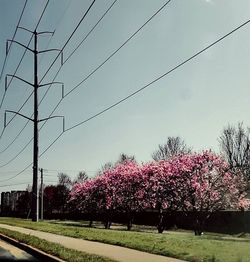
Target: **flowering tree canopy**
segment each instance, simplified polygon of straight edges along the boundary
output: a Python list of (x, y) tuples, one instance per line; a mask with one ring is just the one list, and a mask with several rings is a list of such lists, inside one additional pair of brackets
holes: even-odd
[[(182, 196), (182, 207), (184, 210), (195, 211), (204, 211), (211, 212), (218, 210), (232, 208), (244, 207), (244, 197), (245, 195), (243, 191), (244, 183), (243, 177), (236, 176), (230, 172), (228, 164), (223, 159), (209, 151), (206, 151), (200, 154), (195, 154), (178, 157), (175, 161), (180, 163), (178, 172), (183, 178), (184, 182), (181, 194)], [(245, 202), (246, 206), (247, 202)]]
[(156, 209), (159, 211), (191, 211), (197, 213), (197, 221), (201, 222), (202, 218), (199, 214), (206, 213), (210, 213), (217, 210), (232, 208), (246, 208), (248, 204), (244, 197), (244, 179), (240, 174), (236, 175), (231, 173), (227, 163), (221, 158), (210, 151), (205, 151), (201, 153), (181, 155), (166, 160), (162, 160), (145, 164), (140, 167), (134, 160), (129, 160), (118, 164), (111, 168), (106, 170), (99, 176), (94, 179), (75, 184), (71, 192), (71, 200), (79, 210), (87, 212), (98, 212), (102, 213), (121, 212), (125, 212), (129, 214), (136, 211), (148, 209)]
[(136, 162), (132, 161), (127, 161), (122, 163), (118, 164), (112, 169), (110, 169), (104, 172), (102, 178), (106, 180), (108, 189), (107, 189), (106, 193), (108, 197), (109, 201), (106, 208), (108, 209), (112, 209), (120, 211), (136, 211), (142, 208), (141, 202), (143, 201), (145, 191), (142, 183), (142, 179), (140, 167), (138, 166)]

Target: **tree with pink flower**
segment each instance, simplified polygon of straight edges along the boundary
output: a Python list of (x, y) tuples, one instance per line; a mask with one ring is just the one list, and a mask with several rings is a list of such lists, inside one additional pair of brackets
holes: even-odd
[(179, 173), (183, 178), (183, 185), (180, 192), (180, 196), (182, 205), (179, 207), (186, 212), (191, 212), (195, 215), (194, 228), (196, 235), (201, 235), (205, 221), (209, 218), (212, 212), (232, 208), (246, 207), (247, 203), (244, 198), (245, 194), (243, 189), (245, 185), (243, 177), (239, 175), (236, 176), (230, 172), (228, 164), (220, 157), (214, 154), (210, 151), (206, 151), (202, 153), (183, 156), (176, 159), (177, 163), (182, 163), (179, 167)]
[(142, 209), (143, 208), (142, 201), (144, 200), (145, 188), (144, 189), (141, 173), (141, 169), (135, 161), (130, 160), (120, 163), (118, 163), (115, 167), (104, 172), (102, 176), (107, 182), (108, 186), (108, 190), (106, 190), (106, 198), (110, 200), (107, 204), (106, 209), (110, 212), (123, 212), (127, 217), (127, 227), (129, 231), (132, 226), (133, 217), (133, 213)]
[(180, 205), (180, 201), (178, 191), (180, 180), (179, 171), (172, 160), (162, 160), (158, 162), (153, 162), (146, 164), (142, 167), (142, 174), (144, 188), (145, 192), (144, 196), (145, 196), (142, 202), (145, 208), (154, 209), (158, 210), (158, 219), (157, 228), (159, 233), (162, 233), (165, 227), (164, 222), (164, 214), (170, 215), (172, 211), (177, 210)]
[(201, 153), (181, 155), (165, 160), (145, 164), (141, 167), (136, 162), (131, 160), (118, 163), (113, 167), (106, 170), (99, 176), (94, 179), (75, 184), (71, 192), (71, 200), (79, 210), (91, 213), (98, 213), (103, 215), (108, 229), (113, 212), (121, 212), (127, 215), (127, 229), (131, 228), (134, 213), (142, 210), (151, 209), (157, 210), (159, 214), (158, 231), (163, 232), (164, 228), (163, 217), (163, 213), (171, 214), (174, 211), (183, 211), (187, 213), (193, 213), (195, 216), (194, 226), (195, 234), (201, 234), (205, 221), (208, 219), (212, 212), (230, 208), (239, 208), (244, 209), (248, 204), (244, 197), (244, 192), (245, 186), (243, 177), (240, 173), (236, 175), (231, 173), (227, 163), (220, 157), (210, 151), (206, 151)]

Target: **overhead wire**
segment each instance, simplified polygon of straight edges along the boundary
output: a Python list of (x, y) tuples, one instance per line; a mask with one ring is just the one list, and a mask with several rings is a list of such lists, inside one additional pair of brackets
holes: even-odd
[[(169, 0), (163, 4), (156, 12), (154, 12), (152, 16), (144, 22), (142, 26), (141, 26), (121, 45), (113, 52), (100, 64), (89, 74), (81, 81), (67, 93), (65, 94), (64, 98), (69, 95), (74, 91), (90, 77), (98, 70), (118, 52), (134, 37), (158, 14), (172, 1), (170, 0)], [(48, 151), (51, 146), (62, 136), (64, 132), (63, 132), (58, 135), (58, 136), (52, 143), (49, 147), (47, 147), (45, 151), (39, 156), (41, 156), (47, 151)], [(62, 101), (64, 99), (61, 99), (53, 110), (50, 116), (54, 113), (57, 108)], [(69, 56), (68, 58), (71, 57), (76, 50), (73, 50), (73, 51)], [(115, 0), (108, 10), (109, 11), (116, 1)], [(79, 48), (80, 44), (76, 47)], [(96, 25), (93, 27), (96, 27), (97, 23)], [(82, 40), (81, 45), (83, 42)], [(99, 22), (100, 21), (96, 22), (99, 23)], [(85, 37), (84, 40), (86, 39)]]
[[(81, 18), (77, 25), (65, 43), (62, 49), (63, 50), (67, 45), (79, 27), (91, 9), (96, 0), (93, 0), (91, 4), (87, 10)], [(11, 143), (3, 150), (0, 153), (5, 152), (14, 142), (20, 136), (24, 129), (27, 125), (29, 121), (30, 120), (28, 120), (25, 125)], [(18, 111), (19, 113), (21, 110), (27, 102), (34, 92), (32, 92), (23, 104)], [(16, 117), (16, 113), (10, 120), (6, 126)], [(5, 130), (5, 127), (0, 135), (0, 141), (2, 137)], [(46, 94), (44, 95), (39, 103), (39, 106), (46, 95), (48, 93), (44, 93)], [(45, 122), (44, 122), (42, 126), (39, 130), (45, 125), (47, 121)], [(31, 141), (29, 141), (27, 145), (24, 147), (26, 148)], [(19, 154), (18, 154), (12, 159), (14, 160)], [(40, 82), (40, 84), (42, 80), (41, 78)], [(56, 59), (54, 61), (58, 58), (59, 54)], [(32, 113), (31, 118), (33, 115)], [(116, 2), (118, 0), (114, 1)], [(51, 116), (50, 114), (49, 118)], [(112, 5), (113, 6), (114, 2)], [(57, 107), (59, 106), (58, 104)], [(55, 111), (54, 109), (53, 112)], [(21, 151), (23, 151), (22, 149)], [(39, 20), (40, 22), (40, 19)], [(74, 51), (75, 53), (75, 50)], [(54, 82), (54, 79), (53, 80)]]
[[(29, 141), (29, 143), (24, 146), (17, 154), (4, 164), (0, 165), (0, 167), (3, 167), (9, 164), (13, 161), (25, 150), (32, 140), (33, 138)], [(38, 27), (46, 10), (49, 3), (49, 0), (47, 0), (47, 1), (40, 16), (35, 28), (36, 31)], [(17, 68), (16, 69), (14, 75), (16, 75), (16, 73), (21, 64), (22, 61), (27, 51), (27, 49), (26, 48), (21, 59), (19, 63)], [(29, 99), (33, 93), (33, 91), (25, 101), (21, 107), (18, 112), (22, 109)], [(5, 126), (3, 129), (3, 130), (0, 135), (0, 139), (1, 139), (6, 128)], [(24, 169), (17, 174), (18, 175), (24, 172), (28, 167)], [(33, 34), (29, 42), (27, 46), (29, 46), (30, 43), (33, 37)], [(17, 114), (16, 114), (12, 117), (11, 121), (12, 121)], [(12, 80), (14, 77), (15, 76), (12, 76)], [(9, 180), (5, 180), (3, 181), (7, 181)], [(10, 83), (9, 84), (10, 86)]]
[[(65, 15), (69, 8), (72, 3), (72, 0), (70, 1), (68, 1), (68, 3), (62, 14), (54, 27), (55, 29), (54, 28), (54, 33), (50, 38), (45, 48), (45, 50), (48, 49), (49, 46), (52, 40), (54, 35), (55, 35), (57, 29), (61, 23)], [(43, 52), (43, 56), (40, 58), (38, 66), (40, 65), (42, 61), (45, 54)]]
[(99, 19), (91, 29), (81, 41), (68, 56), (65, 60), (64, 63), (66, 63), (79, 48), (86, 40), (91, 34), (103, 19), (110, 11), (118, 0), (114, 0), (108, 8)]
[[(231, 35), (240, 29), (246, 26), (250, 21), (250, 19), (248, 20), (229, 32), (216, 40), (191, 56), (175, 66), (163, 74), (159, 76), (147, 84), (138, 89), (122, 99), (121, 99), (115, 103), (107, 107), (101, 111), (86, 119), (68, 128), (63, 132), (59, 134), (55, 140), (44, 150), (43, 151), (39, 156), (40, 157), (47, 152), (64, 133), (69, 131), (89, 121), (106, 112), (115, 107), (123, 102), (139, 93), (168, 75), (173, 72), (187, 63), (200, 55), (223, 40)], [(24, 171), (21, 171), (13, 177), (12, 177), (7, 180), (10, 180), (16, 177), (26, 170), (26, 169), (32, 165), (31, 163)]]
[[(171, 0), (167, 0), (156, 12), (154, 12), (152, 16), (148, 19), (121, 45), (113, 52), (100, 64), (89, 74), (81, 81), (67, 93), (65, 94), (64, 98), (70, 94), (74, 91), (90, 77), (98, 70), (118, 52), (134, 37), (158, 14), (171, 2)], [(40, 156), (41, 156), (62, 136), (64, 132), (61, 132), (59, 135), (52, 143)], [(95, 25), (94, 28), (97, 26), (100, 21), (107, 13), (113, 6), (116, 2), (117, 1), (114, 1), (101, 18)], [(71, 57), (80, 46), (79, 44), (68, 57), (67, 60)], [(53, 110), (50, 116), (53, 114), (63, 99), (61, 99)], [(91, 29), (87, 36), (89, 36), (89, 35), (93, 30)], [(81, 45), (85, 39), (86, 41), (86, 36), (81, 43), (80, 43)]]
[(41, 77), (40, 83), (41, 83), (52, 67), (56, 61), (57, 59), (61, 54), (71, 39), (81, 24), (89, 12), (96, 1), (97, 0), (93, 0), (91, 4), (90, 5), (87, 10), (82, 17), (73, 31), (63, 46), (61, 50), (56, 57), (47, 70), (42, 78)]
[[(12, 75), (11, 79), (8, 84), (6, 89), (5, 89), (4, 93), (5, 95), (9, 87), (12, 82), (13, 78), (15, 77), (18, 70), (22, 62), (27, 51), (27, 49), (25, 49), (21, 58), (18, 64), (18, 65), (15, 70), (13, 75)], [(47, 0), (47, 1), (40, 16), (35, 28), (36, 31), (38, 27), (44, 14), (49, 2), (49, 0)], [(32, 92), (25, 101), (22, 105), (21, 108), (19, 108), (18, 112), (20, 112), (20, 111), (28, 101), (32, 95), (34, 93)], [(6, 127), (5, 125), (0, 135), (0, 141), (5, 131)], [(28, 48), (32, 40), (33, 36), (33, 33), (27, 45)], [(0, 110), (3, 104), (3, 98), (0, 104)], [(14, 115), (11, 120), (12, 121), (17, 115), (18, 114), (14, 114)]]
[[(9, 170), (7, 171), (1, 171), (1, 176), (4, 175), (8, 175), (12, 173), (16, 173), (20, 171), (16, 170)], [(31, 170), (30, 169), (30, 171), (31, 171)]]
[[(141, 26), (121, 45), (113, 52), (100, 64), (93, 70), (82, 80), (67, 93), (65, 94), (64, 98), (69, 95), (74, 91), (82, 84), (88, 79), (105, 64), (117, 53), (138, 33), (158, 14), (172, 1), (170, 0), (169, 0), (163, 4), (156, 12), (154, 12), (152, 16), (144, 22), (142, 26)], [(50, 116), (53, 114), (63, 100), (64, 99), (61, 99), (51, 113)], [(75, 48), (71, 54), (70, 54), (66, 60), (68, 60), (75, 52), (80, 46), (79, 44), (76, 49)], [(53, 143), (53, 144), (62, 136), (63, 132), (59, 134), (59, 135), (55, 140)], [(106, 14), (112, 7), (115, 3), (117, 1), (114, 1), (110, 7), (105, 13)], [(46, 150), (46, 151), (41, 154), (42, 155), (53, 145), (50, 145)], [(42, 99), (44, 98), (47, 93), (48, 90), (47, 90), (43, 98)], [(96, 25), (93, 27), (95, 28), (99, 22), (99, 20)], [(60, 72), (57, 72), (56, 77), (57, 75)], [(83, 42), (84, 41), (81, 41), (81, 45)], [(54, 82), (55, 78), (55, 76), (53, 80)], [(86, 37), (83, 39), (86, 40)], [(89, 31), (92, 32), (93, 30)], [(102, 16), (101, 20), (103, 18)]]
[[(7, 87), (4, 92), (4, 97), (5, 97), (7, 91), (12, 82), (14, 77), (15, 77), (18, 70), (26, 54), (27, 50), (28, 49), (25, 49), (21, 58), (15, 70), (13, 75), (10, 80), (7, 86)], [(47, 0), (47, 1), (42, 12), (36, 25), (35, 30), (37, 30), (37, 29), (40, 24), (42, 18), (46, 10), (49, 3), (49, 0)], [(33, 36), (33, 33), (27, 45), (28, 48), (32, 40)], [(3, 104), (3, 100), (5, 99), (2, 99), (0, 105), (0, 111), (1, 109)], [(17, 28), (18, 30), (18, 27)]]
[(21, 154), (29, 145), (33, 140), (33, 136), (26, 145), (13, 157), (5, 163), (0, 165), (0, 168), (4, 167), (8, 165), (12, 162), (20, 155), (21, 155)]
[(1, 182), (5, 182), (13, 179), (19, 176), (25, 172), (26, 170), (32, 166), (32, 163), (31, 163), (28, 165), (23, 169), (13, 176), (9, 178), (1, 180), (0, 181)]
[(248, 24), (249, 24), (250, 20), (250, 19), (248, 20), (229, 32), (216, 40), (191, 56), (172, 68), (163, 74), (153, 80), (147, 84), (138, 89), (127, 96), (119, 100), (115, 103), (109, 106), (88, 118), (74, 125), (69, 128), (65, 129), (65, 132), (60, 134), (59, 135), (39, 156), (40, 157), (48, 151), (63, 134), (77, 127), (86, 123), (104, 113), (117, 106), (123, 102), (139, 93), (158, 81), (186, 64), (206, 51), (234, 33)]
[[(93, 0), (92, 2), (84, 14), (81, 18), (77, 25), (73, 31), (70, 35), (63, 47), (62, 50), (64, 49), (71, 39), (83, 21), (89, 12), (96, 1), (97, 0)], [(15, 156), (5, 163), (1, 165), (0, 164), (0, 168), (5, 166), (9, 164), (13, 161), (26, 149), (33, 139), (33, 138), (29, 140), (29, 141)], [(44, 122), (42, 126), (39, 130), (44, 126), (46, 122)], [(4, 130), (0, 136), (0, 140), (2, 136), (4, 132)], [(25, 103), (21, 106), (23, 107), (26, 103)], [(41, 20), (42, 19), (39, 19), (39, 24)], [(40, 84), (41, 82), (43, 80), (40, 80)], [(12, 121), (14, 117), (10, 120)], [(32, 94), (30, 96), (34, 93), (32, 91)], [(43, 11), (42, 15), (44, 13)], [(16, 113), (15, 116), (17, 115)], [(26, 101), (28, 101), (27, 99)], [(48, 5), (48, 2), (47, 3)]]
[[(101, 17), (91, 29), (81, 41), (73, 50), (68, 56), (65, 60), (63, 64), (64, 66), (67, 61), (68, 63), (68, 61), (79, 48), (87, 39), (103, 19), (110, 11), (114, 5), (118, 0), (114, 0), (112, 3), (104, 13)], [(46, 96), (49, 91), (50, 87), (51, 89), (51, 84), (47, 89), (45, 93), (41, 99), (40, 102), (41, 104), (42, 102)], [(53, 82), (57, 77), (62, 68), (62, 66), (60, 66), (55, 75), (52, 81)], [(44, 74), (43, 79), (45, 76)]]
[[(17, 31), (24, 13), (27, 3), (28, 0), (25, 0), (25, 2), (20, 16), (16, 27), (12, 38), (11, 41), (8, 52), (5, 56), (5, 57), (1, 71), (0, 78), (0, 83), (1, 83), (4, 71), (5, 68), (9, 57), (9, 54), (11, 50), (12, 44), (14, 42), (12, 42), (15, 38)], [(0, 104), (0, 110), (1, 110), (4, 100), (6, 96), (6, 90), (5, 88), (3, 94)]]
[(22, 183), (12, 184), (10, 184), (0, 185), (1, 189), (3, 187), (15, 186), (24, 185), (32, 184), (32, 182), (25, 182), (27, 183), (23, 182)]
[[(120, 46), (110, 55), (95, 69), (86, 77), (78, 84), (68, 92), (65, 96), (70, 94), (91, 76), (99, 69), (109, 60), (123, 47), (139, 32), (161, 11), (172, 1), (170, 0), (169, 0), (163, 4), (156, 12), (154, 12), (152, 16), (143, 23), (143, 25), (138, 28), (124, 43)], [(39, 156), (40, 157), (46, 153), (56, 142), (63, 135), (65, 131), (63, 130), (56, 138)], [(32, 138), (24, 147), (21, 151), (16, 154), (7, 164), (11, 163), (14, 160), (23, 152), (32, 141)], [(49, 117), (53, 114), (63, 99), (60, 99), (56, 106), (50, 114)], [(46, 120), (40, 128), (39, 131), (46, 124), (47, 120)], [(110, 10), (116, 1), (114, 1), (108, 10)], [(78, 22), (77, 28), (79, 27), (79, 23)], [(87, 12), (90, 10), (88, 8)], [(86, 12), (84, 16), (85, 18), (86, 14)], [(68, 43), (69, 41), (65, 42)], [(78, 47), (76, 48), (79, 48), (79, 44)], [(100, 21), (96, 22), (99, 23), (99, 22)], [(93, 26), (96, 27), (96, 26), (97, 25)], [(72, 51), (75, 52), (75, 50)], [(107, 13), (106, 11), (105, 14)], [(75, 29), (74, 32), (76, 31)], [(72, 38), (72, 33), (71, 36)], [(64, 47), (66, 46), (65, 44)]]
[(0, 155), (1, 154), (8, 150), (15, 142), (24, 130), (29, 123), (31, 121), (27, 121), (23, 127), (14, 138), (5, 148), (0, 151)]
[[(88, 33), (81, 42), (81, 44), (82, 44), (93, 31), (100, 22), (111, 9), (113, 6), (117, 1), (118, 0), (116, 0), (112, 2), (112, 3), (102, 16), (97, 22), (94, 26)], [(5, 166), (7, 165), (17, 158), (28, 146), (32, 141), (32, 139), (30, 139), (26, 145), (11, 159), (6, 163), (2, 165), (0, 165), (0, 168)], [(95, 1), (92, 2), (92, 3), (81, 19), (79, 23), (77, 25), (74, 31), (75, 33), (76, 31), (76, 29), (79, 28), (80, 22), (83, 22), (83, 18), (85, 18), (88, 12), (89, 12)], [(61, 98), (50, 114), (49, 116), (50, 118), (61, 102), (62, 100)], [(3, 151), (4, 153), (14, 142), (13, 140), (8, 146), (8, 147), (1, 151), (0, 150), (0, 155)], [(78, 45), (73, 51), (72, 53), (71, 51), (70, 57), (74, 54), (79, 47), (80, 45)], [(14, 140), (16, 140), (20, 135), (24, 129), (25, 127), (22, 128), (22, 129), (15, 138)], [(69, 39), (73, 37), (72, 33), (69, 38), (64, 45), (63, 49), (64, 48), (66, 47), (66, 43), (69, 43)], [(39, 129), (39, 131), (42, 129), (47, 122), (49, 120), (46, 120)], [(45, 96), (46, 94), (45, 92), (45, 94), (39, 103), (40, 104)], [(13, 120), (13, 116), (12, 118), (8, 123), (8, 124)], [(27, 121), (25, 125), (26, 127), (29, 121)], [(1, 140), (2, 135), (1, 133), (0, 138)], [(54, 79), (51, 81), (53, 82), (55, 78), (54, 76)], [(68, 62), (69, 58), (69, 56), (67, 59)], [(32, 92), (31, 96), (33, 94)]]
[[(0, 150), (0, 154), (4, 153), (4, 152), (10, 148), (22, 133), (30, 121), (28, 120), (22, 128), (14, 138), (4, 149)], [(55, 33), (56, 29), (62, 21), (63, 18), (68, 9), (72, 2), (73, 1), (71, 0), (71, 2), (68, 2), (68, 4), (65, 9), (62, 15), (58, 21), (55, 27), (55, 31), (54, 31)], [(33, 90), (31, 93), (19, 109), (18, 112), (22, 111), (21, 110), (24, 106), (25, 105), (27, 100), (33, 95)], [(15, 116), (13, 116), (8, 122), (6, 126), (6, 127), (11, 123)], [(48, 43), (45, 49), (47, 49), (52, 39), (54, 34), (53, 34)], [(2, 137), (5, 129), (3, 129), (0, 135), (0, 141)], [(39, 65), (41, 62), (41, 58), (39, 61)], [(32, 119), (33, 114), (30, 116)]]
[[(7, 126), (12, 122), (15, 117), (15, 114), (4, 127), (0, 135), (0, 140), (1, 140)], [(24, 103), (22, 105), (17, 112), (19, 113), (21, 110), (25, 105), (32, 95), (31, 93), (26, 99)]]
[(0, 83), (1, 83), (4, 71), (5, 68), (9, 57), (9, 53), (11, 49), (12, 45), (12, 41), (14, 40), (19, 26), (25, 10), (28, 0), (25, 0), (25, 2), (20, 15), (18, 21), (17, 25), (16, 25), (14, 33), (12, 37), (11, 42), (9, 47), (9, 51), (6, 55), (4, 59), (3, 65), (1, 70), (0, 77)]
[(45, 171), (50, 173), (50, 172), (54, 173), (53, 172), (59, 173), (57, 172), (84, 172), (89, 173), (87, 172), (91, 173), (91, 172), (93, 173), (97, 171), (91, 170), (87, 170), (79, 169), (81, 170), (77, 169), (47, 169), (46, 167)]
[(65, 98), (66, 97), (70, 94), (86, 81), (88, 79), (105, 64), (130, 41), (135, 36), (147, 25), (150, 21), (166, 7), (171, 1), (172, 0), (169, 0), (165, 3), (155, 12), (154, 13), (144, 24), (137, 29), (134, 33), (113, 52), (97, 67), (81, 81), (67, 93), (65, 94)]

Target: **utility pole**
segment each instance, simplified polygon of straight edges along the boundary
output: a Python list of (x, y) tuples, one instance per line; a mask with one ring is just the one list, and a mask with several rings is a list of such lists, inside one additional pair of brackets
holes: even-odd
[(38, 213), (39, 207), (38, 209), (39, 205), (38, 184), (38, 91), (37, 93), (38, 87), (38, 61), (37, 57), (38, 53), (37, 48), (37, 34), (36, 29), (33, 34), (34, 34), (34, 122), (34, 130), (33, 151), (33, 183), (32, 196), (33, 194), (32, 201), (32, 220), (34, 221), (38, 221), (39, 219), (39, 211)]
[(16, 78), (34, 87), (34, 114), (33, 112), (34, 117), (33, 119), (22, 114), (18, 112), (7, 110), (5, 111), (4, 124), (6, 128), (6, 112), (14, 113), (23, 117), (33, 122), (33, 130), (34, 134), (33, 141), (33, 175), (32, 198), (32, 206), (31, 210), (32, 214), (32, 221), (37, 222), (39, 219), (39, 203), (38, 182), (38, 157), (39, 152), (38, 129), (38, 124), (39, 122), (48, 120), (52, 118), (59, 117), (63, 117), (63, 132), (64, 130), (64, 116), (54, 116), (42, 119), (39, 120), (38, 115), (38, 88), (42, 86), (50, 85), (55, 84), (62, 84), (62, 98), (64, 93), (64, 87), (63, 83), (59, 82), (53, 82), (41, 85), (39, 85), (38, 76), (38, 54), (47, 52), (52, 51), (59, 51), (61, 55), (61, 65), (63, 64), (62, 57), (62, 50), (58, 49), (51, 49), (40, 51), (38, 51), (37, 43), (38, 41), (38, 35), (45, 34), (53, 34), (53, 32), (47, 32), (49, 31), (42, 32), (38, 32), (35, 30), (34, 32), (22, 27), (18, 27), (18, 29), (22, 29), (29, 32), (34, 35), (34, 49), (29, 48), (21, 43), (14, 40), (7, 40), (6, 47), (6, 57), (8, 53), (8, 42), (12, 42), (17, 44), (30, 51), (34, 54), (34, 80), (33, 84), (15, 75), (11, 75), (7, 74), (5, 80), (5, 91), (8, 87), (8, 76)]
[(43, 182), (43, 168), (40, 169), (41, 177), (41, 198), (40, 213), (40, 219), (43, 220), (43, 214), (44, 210), (43, 205), (43, 197), (44, 193)]

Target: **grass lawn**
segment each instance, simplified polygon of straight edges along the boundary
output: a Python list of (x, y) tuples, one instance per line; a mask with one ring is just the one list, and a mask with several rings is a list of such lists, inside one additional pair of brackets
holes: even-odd
[(0, 233), (1, 233), (18, 241), (29, 245), (45, 252), (51, 255), (53, 255), (66, 261), (71, 262), (114, 262), (114, 260), (95, 255), (89, 254), (82, 252), (66, 248), (58, 244), (46, 241), (33, 236), (24, 234), (17, 232), (1, 228), (0, 229)]
[(88, 240), (97, 241), (122, 246), (157, 254), (178, 258), (190, 261), (204, 261), (241, 262), (250, 261), (250, 240), (248, 237), (244, 238), (240, 238), (219, 234), (206, 234), (202, 236), (194, 236), (192, 232), (171, 232), (160, 234), (146, 230), (142, 232), (131, 231), (131, 232), (119, 229), (115, 229), (107, 230), (99, 228), (92, 228), (86, 227), (86, 223), (78, 224), (63, 222), (49, 221), (36, 223), (29, 220), (8, 218), (0, 218), (0, 223), (2, 223), (44, 231)]

